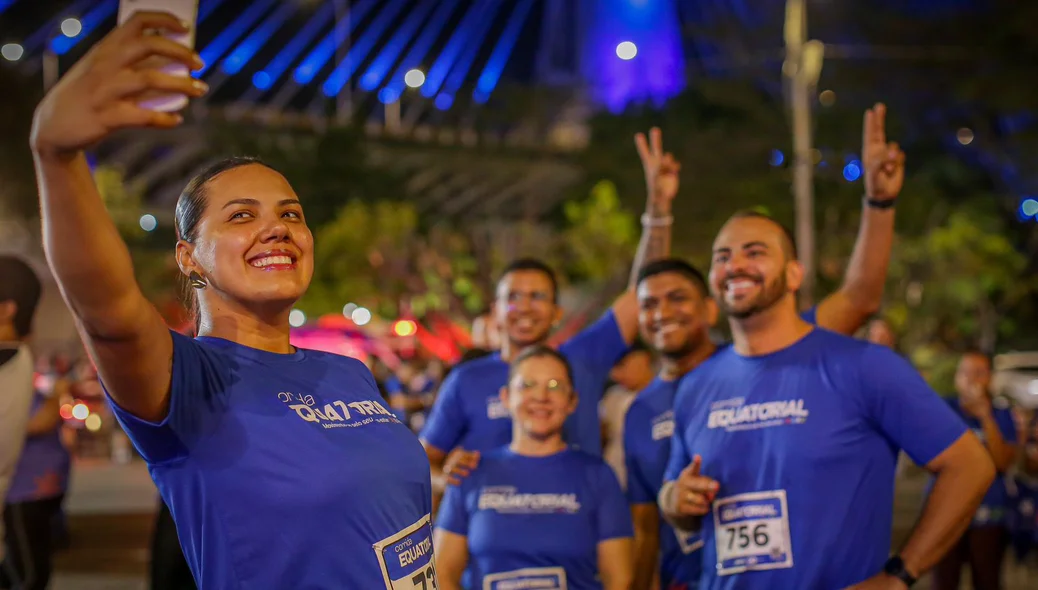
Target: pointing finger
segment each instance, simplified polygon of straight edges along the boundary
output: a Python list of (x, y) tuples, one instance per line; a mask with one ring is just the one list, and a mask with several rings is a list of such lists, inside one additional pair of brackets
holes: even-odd
[(693, 459), (692, 463), (689, 468), (689, 474), (693, 476), (699, 476), (701, 467), (702, 459), (700, 455), (695, 455)]
[(873, 140), (879, 143), (886, 143), (885, 123), (886, 107), (884, 103), (877, 103), (874, 108), (875, 114), (873, 121), (874, 125), (874, 133)]

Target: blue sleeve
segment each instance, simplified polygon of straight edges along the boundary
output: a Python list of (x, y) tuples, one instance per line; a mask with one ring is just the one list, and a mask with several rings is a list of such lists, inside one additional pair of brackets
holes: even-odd
[(805, 321), (812, 324), (817, 325), (817, 306), (812, 306), (811, 308), (801, 313), (801, 318)]
[(575, 359), (593, 369), (606, 372), (610, 371), (629, 349), (628, 343), (624, 340), (614, 314), (611, 308), (600, 318), (560, 346), (560, 351), (569, 357)]
[[(676, 480), (682, 471), (693, 461), (687, 449), (683, 437), (683, 430), (680, 425), (686, 423), (679, 416), (679, 404), (675, 402), (674, 417), (674, 431), (671, 438), (671, 447), (670, 454), (665, 473), (664, 481), (672, 481)], [(676, 399), (680, 397), (680, 392)]]
[(596, 513), (598, 541), (602, 542), (612, 539), (633, 537), (633, 525), (630, 511), (623, 492), (614, 472), (608, 465), (603, 462), (598, 467), (598, 482), (597, 489), (599, 494)]
[[(693, 461), (683, 437), (684, 431), (681, 425), (688, 424), (686, 414), (688, 410), (686, 400), (691, 395), (694, 401), (694, 385), (688, 386), (691, 380), (687, 374), (680, 382), (674, 400), (674, 429), (671, 439), (670, 453), (664, 477), (664, 482), (676, 480), (682, 471)], [(688, 389), (692, 389), (691, 393), (685, 394)]]
[(938, 396), (909, 362), (888, 348), (875, 345), (867, 345), (860, 365), (865, 371), (861, 376), (865, 407), (870, 417), (883, 433), (907, 453), (917, 465), (925, 466), (962, 436), (967, 430), (966, 424), (945, 401)]
[(467, 418), (464, 412), (460, 398), (459, 371), (455, 370), (450, 373), (443, 383), (419, 437), (430, 445), (444, 452), (448, 452), (454, 449), (462, 439), (468, 428)]
[(469, 514), (465, 504), (465, 492), (463, 486), (449, 485), (445, 491), (436, 521), (436, 527), (461, 536), (468, 536), (469, 520)]
[(119, 406), (105, 391), (114, 414), (137, 449), (149, 464), (159, 464), (184, 458), (212, 424), (211, 417), (218, 414), (227, 405), (223, 395), (231, 381), (228, 367), (213, 350), (188, 337), (171, 330), (173, 352), (168, 415), (160, 422), (152, 422), (138, 418)]
[(388, 377), (384, 383), (387, 395), (391, 395), (395, 394), (404, 393), (402, 383), (395, 377)]
[(627, 475), (627, 485), (626, 494), (629, 504), (655, 504), (657, 493), (656, 488), (660, 482), (651, 482), (645, 473), (639, 460), (638, 443), (641, 434), (640, 429), (645, 423), (638, 408), (637, 404), (633, 404), (629, 409), (626, 415), (623, 433), (623, 446), (625, 463)]
[(996, 409), (993, 415), (999, 427), (1000, 432), (1006, 443), (1013, 445), (1017, 444), (1017, 439), (1018, 435), (1015, 423), (1012, 416), (1012, 412), (1007, 409)]

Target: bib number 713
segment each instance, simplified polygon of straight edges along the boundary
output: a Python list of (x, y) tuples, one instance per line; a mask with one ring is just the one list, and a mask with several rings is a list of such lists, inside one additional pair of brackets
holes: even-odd
[(745, 525), (726, 527), (728, 535), (728, 541), (727, 545), (729, 550), (737, 549), (745, 549), (749, 547), (751, 543), (758, 547), (763, 547), (767, 546), (770, 540), (767, 530), (767, 524), (761, 523), (750, 529), (750, 525)]

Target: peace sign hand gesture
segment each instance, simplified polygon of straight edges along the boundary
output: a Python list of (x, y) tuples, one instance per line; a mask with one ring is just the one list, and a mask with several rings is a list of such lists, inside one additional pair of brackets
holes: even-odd
[(668, 208), (677, 193), (679, 185), (679, 174), (681, 166), (671, 153), (663, 151), (661, 130), (657, 126), (650, 129), (648, 142), (644, 133), (636, 133), (635, 142), (644, 170), (649, 198), (654, 205)]
[(905, 156), (896, 142), (887, 142), (885, 127), (886, 106), (878, 102), (873, 108), (866, 110), (864, 117), (863, 133), (862, 159), (864, 171), (865, 194), (867, 198), (882, 201), (889, 201), (897, 198), (903, 186), (905, 167), (904, 168)]

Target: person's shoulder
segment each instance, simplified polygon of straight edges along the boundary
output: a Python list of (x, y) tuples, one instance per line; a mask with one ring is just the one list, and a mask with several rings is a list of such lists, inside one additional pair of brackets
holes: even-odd
[(821, 327), (815, 327), (809, 335), (795, 346), (800, 346), (807, 349), (821, 357), (824, 361), (843, 363), (864, 363), (870, 366), (876, 362), (881, 366), (899, 365), (907, 362), (900, 355), (888, 347), (828, 330)]
[(618, 481), (614, 470), (602, 457), (588, 453), (582, 450), (574, 449), (568, 449), (567, 459), (571, 464), (572, 469), (575, 473), (583, 473), (585, 477), (583, 480), (597, 488), (596, 482), (602, 482), (604, 478), (614, 481)]
[(501, 359), (499, 353), (495, 352), (484, 356), (459, 363), (452, 368), (449, 376), (455, 380), (462, 379), (480, 379), (498, 372), (503, 368), (507, 368), (507, 364)]
[(571, 448), (566, 451), (567, 454), (566, 459), (574, 464), (577, 468), (582, 469), (590, 473), (598, 473), (603, 469), (611, 471), (612, 468), (607, 464), (603, 458), (599, 456), (580, 449)]
[(657, 376), (643, 389), (634, 397), (627, 410), (629, 415), (632, 411), (638, 414), (645, 413), (655, 413), (658, 406), (665, 405), (669, 406), (674, 393), (680, 381), (666, 381)]
[(477, 466), (466, 479), (466, 481), (472, 479), (474, 475), (481, 479), (485, 474), (498, 471), (510, 472), (515, 469), (515, 465), (520, 458), (507, 447), (501, 447), (480, 453)]

